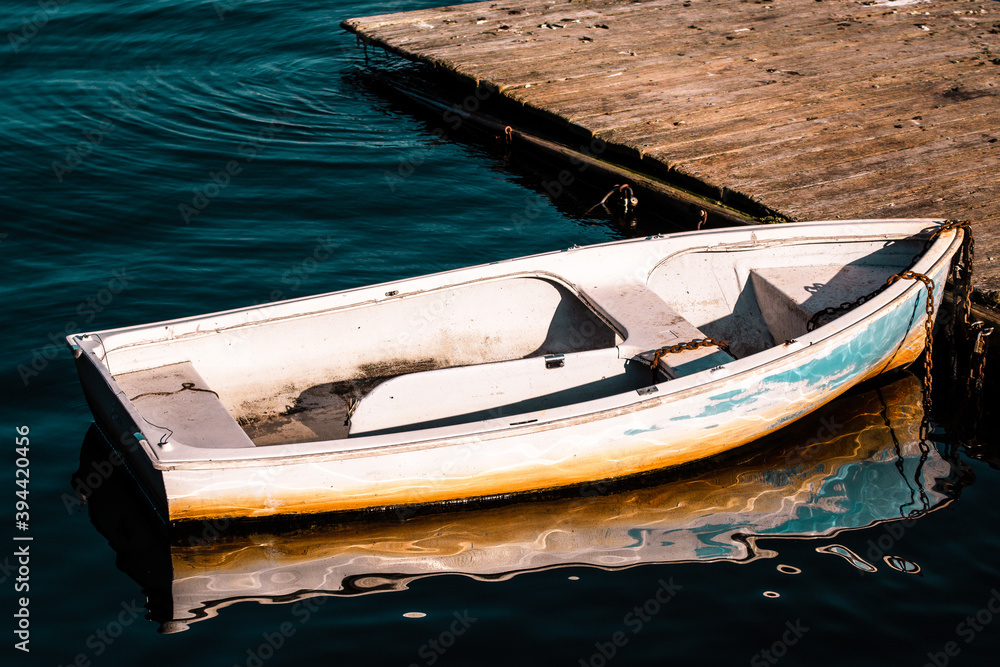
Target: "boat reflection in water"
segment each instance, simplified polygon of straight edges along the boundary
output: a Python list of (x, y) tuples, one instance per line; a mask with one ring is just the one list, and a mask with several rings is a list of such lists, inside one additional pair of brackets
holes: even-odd
[[(921, 383), (909, 374), (876, 388), (844, 397), (779, 433), (701, 468), (614, 485), (590, 485), (547, 499), (530, 498), (487, 507), (407, 511), (348, 520), (329, 518), (305, 527), (272, 522), (248, 527), (233, 523), (195, 523), (182, 534), (165, 531), (146, 516), (125, 471), (118, 469), (89, 495), (89, 516), (118, 552), (118, 565), (146, 590), (151, 619), (161, 623), (161, 632), (177, 632), (235, 602), (286, 603), (314, 596), (356, 594), (404, 589), (415, 579), (443, 572), (499, 581), (529, 571), (573, 565), (614, 569), (649, 563), (705, 561), (747, 562), (777, 554), (755, 546), (757, 537), (817, 537), (887, 521), (915, 517), (946, 504), (957, 473), (933, 443), (921, 442)], [(86, 440), (74, 485), (85, 490), (87, 477), (108, 466), (108, 449), (94, 428)]]

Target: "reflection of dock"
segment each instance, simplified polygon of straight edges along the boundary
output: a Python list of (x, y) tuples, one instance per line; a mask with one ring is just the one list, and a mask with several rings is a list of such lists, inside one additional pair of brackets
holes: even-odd
[[(949, 501), (937, 481), (951, 477), (954, 470), (933, 445), (920, 442), (920, 383), (908, 374), (886, 387), (839, 399), (753, 448), (763, 452), (743, 461), (670, 482), (605, 493), (606, 489), (587, 486), (559, 499), (417, 516), (401, 522), (387, 519), (303, 528), (273, 523), (246, 532), (206, 524), (202, 535), (143, 535), (139, 527), (158, 524), (130, 515), (144, 504), (127, 500), (134, 487), (123, 472), (97, 488), (89, 503), (91, 518), (117, 551), (119, 566), (138, 581), (149, 595), (150, 618), (162, 622), (164, 631), (179, 631), (235, 602), (285, 603), (319, 595), (348, 595), (405, 589), (413, 579), (449, 572), (484, 579), (505, 579), (523, 572), (573, 565), (616, 569), (648, 563), (733, 561), (746, 562), (776, 554), (756, 547), (756, 537), (817, 537), (925, 513)], [(97, 433), (84, 444), (80, 475), (102, 456)]]
[(532, 0), (525, 2), (486, 2), (344, 21), (344, 27), (372, 43), (411, 59), (429, 63), (467, 85), (480, 83), (497, 98), (515, 102), (575, 146), (597, 137), (610, 146), (600, 159), (626, 161), (639, 169), (741, 210), (762, 206), (793, 219), (944, 216), (974, 220), (977, 239), (977, 287), (1000, 305), (1000, 207), (994, 182), (1000, 170), (1000, 43), (1000, 10), (988, 3), (948, 0), (862, 2), (798, 0), (753, 3), (728, 0), (653, 0), (637, 3), (603, 0), (564, 4)]

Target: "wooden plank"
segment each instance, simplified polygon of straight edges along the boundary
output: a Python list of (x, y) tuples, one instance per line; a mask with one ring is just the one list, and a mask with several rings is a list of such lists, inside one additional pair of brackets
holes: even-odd
[(735, 193), (794, 219), (900, 215), (968, 217), (976, 223), (977, 247), (976, 286), (982, 296), (1000, 306), (1000, 207), (994, 183), (1000, 164), (1000, 6), (975, 0), (914, 0), (908, 4), (883, 0), (795, 0), (740, 2), (729, 0), (590, 0), (557, 4), (547, 0), (500, 0), (344, 21), (345, 28), (399, 55), (433, 65), (466, 82), (480, 83), (551, 121), (566, 123), (580, 136), (596, 136), (628, 153), (657, 160), (680, 178), (703, 183), (707, 191)]

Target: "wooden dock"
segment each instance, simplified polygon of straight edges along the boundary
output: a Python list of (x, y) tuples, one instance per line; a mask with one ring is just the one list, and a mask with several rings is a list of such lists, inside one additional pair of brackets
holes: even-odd
[(643, 161), (655, 161), (672, 175), (700, 183), (724, 203), (755, 202), (790, 219), (893, 217), (947, 217), (973, 220), (976, 238), (976, 284), (978, 299), (996, 308), (1000, 301), (1000, 2), (963, 0), (501, 0), (348, 20), (342, 25), (365, 41), (404, 57), (429, 64), (467, 85), (485, 86), (549, 122), (600, 139)]

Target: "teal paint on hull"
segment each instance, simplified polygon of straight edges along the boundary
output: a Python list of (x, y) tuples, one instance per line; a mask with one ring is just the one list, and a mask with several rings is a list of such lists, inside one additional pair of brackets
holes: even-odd
[[(750, 406), (774, 393), (774, 385), (794, 386), (803, 391), (830, 394), (856, 382), (889, 360), (902, 344), (923, 313), (925, 294), (923, 290), (906, 304), (865, 323), (862, 331), (845, 343), (831, 348), (825, 355), (810, 358), (798, 367), (763, 377), (754, 391), (744, 388), (731, 390), (708, 397), (702, 412), (675, 416), (670, 421), (678, 421), (715, 416), (735, 411), (745, 414), (752, 413)], [(780, 427), (800, 417), (799, 411), (778, 418), (774, 425)]]
[(922, 299), (913, 299), (909, 305), (900, 307), (885, 315), (867, 323), (863, 332), (852, 339), (845, 345), (837, 346), (824, 356), (814, 358), (794, 369), (762, 379), (762, 385), (790, 384), (825, 392), (834, 390), (867, 374), (886, 361), (897, 350), (919, 318)]
[(646, 433), (662, 430), (663, 427), (655, 425), (644, 429), (630, 429), (625, 431), (624, 434), (628, 436), (632, 436), (639, 435)]
[(675, 421), (719, 415), (725, 413), (738, 406), (742, 406), (755, 402), (758, 398), (757, 393), (748, 397), (749, 400), (737, 400), (737, 397), (747, 393), (747, 389), (737, 389), (721, 393), (707, 398), (708, 403), (700, 414), (680, 415), (671, 418), (671, 421)]

